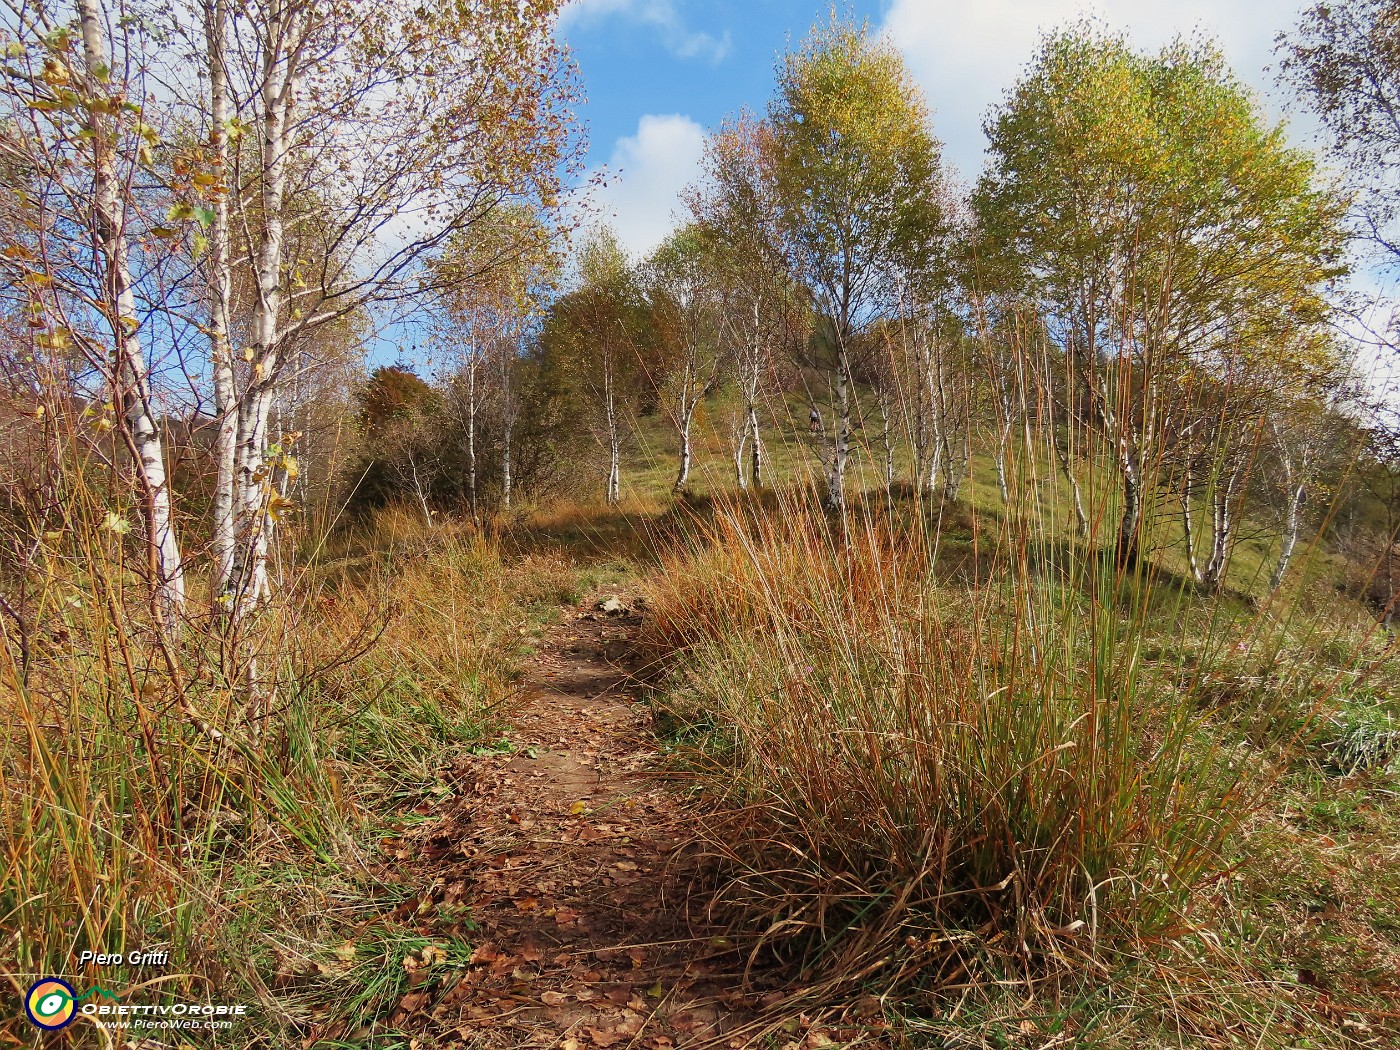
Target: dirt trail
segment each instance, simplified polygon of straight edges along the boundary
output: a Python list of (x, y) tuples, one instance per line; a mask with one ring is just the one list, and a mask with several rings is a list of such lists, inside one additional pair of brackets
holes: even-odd
[(550, 629), (530, 666), (515, 721), (516, 754), (467, 757), (451, 773), (454, 797), (404, 840), (428, 862), (417, 884), (432, 887), (413, 904), (427, 927), (450, 932), (464, 909), (478, 929), (460, 934), (475, 945), (471, 966), (458, 977), (411, 992), (391, 1022), (420, 1034), (420, 1046), (649, 1047), (748, 1045), (744, 1025), (775, 996), (759, 985), (741, 989), (742, 958), (705, 915), (707, 901), (692, 853), (685, 849), (694, 818), (649, 772), (656, 758), (648, 710), (631, 699), (625, 653), (641, 619), (627, 611), (605, 613), (596, 594)]

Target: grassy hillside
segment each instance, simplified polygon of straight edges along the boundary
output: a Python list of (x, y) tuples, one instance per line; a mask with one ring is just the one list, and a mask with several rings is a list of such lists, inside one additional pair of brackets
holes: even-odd
[[(678, 463), (678, 437), (671, 421), (660, 411), (635, 417), (624, 457), (622, 487), (626, 503), (639, 510), (658, 511), (669, 506)], [(766, 483), (782, 488), (800, 485), (822, 486), (819, 440), (807, 432), (808, 402), (797, 395), (767, 401), (762, 416)], [(732, 393), (723, 390), (706, 401), (692, 434), (694, 460), (688, 492), (701, 499), (737, 492), (734, 463), (736, 402)], [(1229, 567), (1228, 590), (1240, 597), (1264, 599), (1281, 544), (1280, 524), (1273, 516), (1256, 514), (1241, 524)], [(1007, 470), (1023, 480), (1034, 478), (1034, 507), (1021, 509), (1035, 514), (1041, 527), (1070, 539), (1076, 529), (1070, 491), (1049, 454), (1013, 449)], [(995, 436), (974, 430), (966, 473), (959, 495), (962, 505), (990, 524), (1000, 522), (1007, 514), (990, 445)], [(1188, 569), (1179, 509), (1174, 498), (1159, 495), (1149, 513), (1142, 543), (1161, 569), (1185, 578)], [(878, 412), (868, 407), (868, 427), (855, 433), (848, 475), (850, 490), (878, 500), (885, 489), (885, 460)], [(1075, 466), (1086, 506), (1094, 510), (1094, 531), (1107, 534), (1114, 527), (1119, 510), (1116, 474), (1105, 464), (1080, 462)], [(1312, 602), (1331, 600), (1316, 590), (1318, 580), (1341, 584), (1347, 569), (1344, 560), (1324, 542), (1318, 544), (1305, 532), (1296, 555), (1313, 566), (1305, 572)], [(902, 435), (896, 434), (894, 462), (897, 495), (907, 496), (913, 486), (911, 457)], [(1198, 548), (1205, 542), (1199, 532), (1209, 516), (1209, 507), (1198, 497), (1194, 511)], [(601, 493), (607, 463), (601, 457), (596, 464), (596, 493)], [(582, 472), (582, 499), (589, 500), (588, 470)], [(858, 394), (873, 406), (873, 397), (864, 390)], [(1339, 615), (1349, 608), (1349, 602), (1335, 606)], [(1210, 551), (1197, 549), (1202, 564)]]
[[(1008, 530), (987, 510), (954, 521), (944, 535), (873, 500), (843, 532), (793, 494), (779, 499), (780, 514), (735, 504), (673, 548), (649, 586), (656, 614), (644, 630), (648, 656), (668, 669), (655, 695), (678, 761), (716, 807), (700, 830), (728, 873), (722, 893), (754, 953), (796, 961), (816, 987), (809, 1007), (870, 1019), (915, 1046), (1371, 1046), (1400, 1038), (1393, 1006), (1400, 953), (1400, 827), (1391, 804), (1400, 781), (1400, 709), (1390, 640), (1364, 611), (1325, 590), (1317, 602), (1301, 587), (1261, 611), (1234, 594), (1211, 600), (1151, 572), (1125, 578), (1072, 551)], [(967, 569), (968, 548), (987, 568)]]
[[(1400, 685), (1389, 635), (1337, 588), (1341, 561), (1326, 550), (1301, 562), (1284, 594), (1261, 603), (1275, 542), (1265, 521), (1237, 549), (1229, 589), (1214, 598), (1182, 585), (1173, 513), (1152, 522), (1162, 540), (1138, 572), (1120, 574), (1076, 535), (1064, 483), (1031, 451), (1013, 456), (1011, 507), (1002, 501), (991, 456), (975, 451), (960, 507), (885, 496), (879, 451), (857, 452), (845, 525), (813, 507), (814, 455), (801, 427), (774, 419), (767, 447), (773, 490), (736, 497), (720, 398), (698, 425), (693, 499), (673, 501), (674, 439), (662, 418), (638, 419), (619, 508), (584, 500), (525, 509), (484, 534), (467, 523), (394, 508), (321, 534), (288, 535), (286, 596), (260, 627), (279, 693), (278, 717), (254, 746), (221, 744), (180, 713), (180, 695), (200, 712), (224, 712), (240, 695), (191, 628), (188, 679), (160, 672), (160, 648), (135, 611), (118, 632), (100, 602), (131, 583), (120, 536), (93, 525), (45, 535), (47, 576), (27, 582), (65, 626), (37, 639), (31, 665), (7, 664), (3, 883), (4, 969), (18, 991), (29, 974), (66, 971), (73, 950), (169, 947), (180, 969), (158, 992), (169, 999), (209, 989), (257, 1003), (258, 1018), (236, 1045), (379, 1049), (408, 1045), (399, 1004), (471, 973), (476, 948), (469, 909), (452, 913), (452, 938), (438, 939), (413, 910), (422, 871), (404, 837), (468, 787), (447, 772), (474, 752), (511, 753), (523, 667), (559, 606), (596, 591), (648, 596), (639, 647), (659, 733), (653, 743), (687, 817), (677, 833), (715, 859), (714, 882), (692, 891), (750, 961), (789, 983), (792, 1017), (819, 1018), (848, 1045), (1377, 1047), (1400, 1042), (1394, 1007), (1400, 963)], [(1086, 470), (1081, 480), (1093, 518), (1112, 526), (1115, 494)], [(117, 970), (102, 975), (125, 988), (140, 974)]]
[[(624, 469), (625, 506), (616, 511), (573, 509), (559, 541), (643, 573), (656, 613), (645, 628), (646, 657), (665, 672), (653, 692), (672, 754), (714, 809), (698, 830), (729, 873), (723, 895), (751, 952), (797, 964), (816, 989), (807, 1004), (918, 1046), (1382, 1046), (1400, 1039), (1400, 823), (1392, 805), (1400, 780), (1400, 672), (1373, 612), (1342, 594), (1345, 559), (1306, 537), (1285, 589), (1265, 602), (1280, 539), (1272, 519), (1245, 522), (1223, 594), (1213, 597), (1181, 585), (1187, 572), (1177, 507), (1164, 504), (1148, 517), (1146, 569), (1125, 579), (1106, 571), (1076, 534), (1067, 486), (1034, 453), (1012, 453), (1012, 508), (1002, 500), (991, 455), (974, 449), (960, 507), (927, 518), (908, 498), (885, 499), (882, 449), (866, 441), (851, 462), (855, 513), (844, 539), (801, 491), (820, 479), (798, 400), (769, 411), (767, 453), (776, 492), (761, 501), (737, 498), (725, 402), (716, 398), (697, 427), (690, 509), (672, 509), (676, 438), (664, 417), (639, 418)], [(1094, 525), (1107, 533), (1117, 518), (1114, 476), (1084, 464), (1080, 479)], [(983, 727), (963, 738), (938, 726)], [(907, 457), (895, 461), (907, 494)]]

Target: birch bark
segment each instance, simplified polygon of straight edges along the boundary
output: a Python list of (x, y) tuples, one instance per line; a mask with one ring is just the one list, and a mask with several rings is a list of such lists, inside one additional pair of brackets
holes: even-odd
[[(238, 402), (229, 332), (231, 277), (228, 182), (230, 174), (228, 151), (229, 96), (226, 64), (227, 0), (204, 0), (204, 11), (208, 72), (210, 84), (210, 148), (224, 191), (216, 193), (213, 201), (214, 221), (210, 224), (205, 275), (209, 299), (208, 321), (217, 431), (215, 444), (216, 476), (213, 511), (212, 552), (218, 581), (225, 586), (233, 579), (235, 542), (235, 472), (238, 436)], [(222, 596), (222, 586), (213, 595), (216, 601)]]
[(252, 316), (251, 372), (238, 408), (235, 466), (235, 542), (232, 569), (226, 588), (240, 614), (261, 603), (269, 596), (268, 557), (270, 533), (274, 523), (270, 514), (271, 470), (265, 459), (268, 442), (268, 422), (281, 363), (280, 321), (283, 309), (283, 257), (285, 241), (285, 202), (292, 131), (304, 69), (303, 55), (311, 27), (310, 8), (294, 1), (269, 5), (264, 26), (258, 91), (260, 222), (254, 261), (255, 289)]
[[(117, 170), (117, 151), (121, 132), (119, 115), (105, 121), (94, 107), (89, 107), (88, 128), (91, 133), (94, 164), (93, 208), (90, 226), (96, 254), (102, 266), (102, 297), (114, 336), (114, 387), (142, 489), (149, 561), (158, 617), (167, 630), (172, 630), (185, 602), (184, 566), (174, 522), (162, 440), (154, 415), (154, 403), (148, 365), (140, 334), (126, 228), (126, 183)], [(97, 0), (77, 0), (86, 69), (95, 84), (110, 80), (111, 61)]]

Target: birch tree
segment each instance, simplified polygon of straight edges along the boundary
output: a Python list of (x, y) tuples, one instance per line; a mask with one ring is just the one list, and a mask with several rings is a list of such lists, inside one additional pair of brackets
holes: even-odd
[(605, 228), (589, 231), (579, 247), (575, 286), (555, 303), (546, 322), (542, 338), (548, 354), (562, 360), (571, 382), (583, 397), (585, 417), (582, 423), (606, 456), (605, 501), (612, 506), (621, 500), (622, 454), (634, 407), (645, 304), (629, 261), (613, 233)]
[(1304, 529), (1307, 505), (1321, 495), (1336, 494), (1341, 481), (1364, 453), (1356, 431), (1357, 408), (1364, 402), (1355, 379), (1338, 372), (1324, 378), (1325, 385), (1283, 392), (1269, 403), (1264, 415), (1264, 496), (1277, 515), (1280, 535), (1279, 550), (1268, 582), (1271, 594), (1283, 585), (1292, 565)]
[(1283, 412), (1272, 414), (1269, 423), (1270, 435), (1278, 455), (1279, 473), (1278, 483), (1282, 493), (1281, 536), (1279, 552), (1269, 582), (1270, 593), (1276, 592), (1282, 585), (1292, 561), (1301, 530), (1303, 509), (1315, 460), (1315, 445), (1305, 437), (1298, 441), (1288, 432), (1290, 420)]
[(736, 484), (741, 488), (763, 486), (765, 462), (759, 412), (762, 393), (778, 368), (781, 349), (802, 339), (808, 320), (798, 300), (797, 290), (786, 274), (780, 252), (771, 174), (764, 171), (772, 160), (771, 127), (744, 114), (707, 140), (702, 182), (685, 194), (689, 209), (707, 243), (709, 256), (725, 300), (727, 347), (742, 403), (743, 421), (734, 447)]
[(6, 159), (26, 171), (26, 189), (5, 196), (5, 224), (27, 234), (0, 257), (0, 267), (12, 287), (24, 289), (39, 348), (57, 353), (76, 351), (102, 384), (115, 412), (114, 424), (134, 468), (144, 524), (147, 561), (156, 618), (172, 631), (185, 603), (185, 572), (160, 426), (160, 406), (148, 353), (150, 309), (139, 303), (139, 283), (159, 287), (168, 255), (144, 252), (141, 237), (151, 225), (147, 213), (160, 204), (157, 151), (161, 136), (144, 107), (151, 41), (124, 8), (107, 9), (96, 0), (78, 0), (71, 9), (28, 4), (12, 26), (20, 36), (8, 42), (3, 84), (4, 119), (0, 137)]
[(927, 409), (932, 428), (933, 452), (929, 465), (928, 491), (938, 490), (940, 473), (942, 477), (941, 491), (945, 499), (956, 503), (971, 454), (969, 434), (972, 371), (968, 339), (957, 328), (931, 319), (920, 329), (916, 343), (920, 371), (922, 397)]
[(771, 174), (778, 251), (793, 279), (805, 290), (815, 312), (829, 321), (833, 345), (831, 382), (834, 406), (826, 468), (827, 507), (835, 510), (844, 504), (844, 481), (851, 445), (856, 357), (869, 326), (895, 309), (900, 275), (925, 271), (937, 266), (943, 220), (939, 144), (930, 131), (927, 106), (892, 44), (871, 38), (865, 28), (834, 21), (813, 33), (799, 50), (787, 56), (779, 72), (777, 96), (769, 108), (772, 160), (765, 170)]
[(1294, 31), (1278, 38), (1283, 77), (1299, 89), (1318, 115), (1353, 195), (1352, 227), (1373, 246), (1390, 267), (1400, 263), (1400, 238), (1395, 225), (1400, 215), (1400, 23), (1393, 0), (1342, 0), (1312, 5), (1304, 10)]
[(236, 264), (249, 272), (246, 338), (220, 411), (220, 465), (233, 458), (232, 508), (219, 516), (218, 550), (232, 550), (221, 592), (235, 610), (251, 609), (268, 596), (268, 540), (284, 505), (274, 481), (288, 461), (268, 421), (292, 346), (303, 333), (366, 309), (391, 309), (420, 303), (435, 293), (440, 275), (426, 265), (453, 238), (514, 201), (547, 210), (558, 201), (562, 180), (580, 156), (569, 109), (575, 96), (571, 68), (552, 34), (558, 0), (488, 0), (463, 6), (450, 0), (370, 6), (307, 0), (261, 0), (228, 14), (221, 39), (218, 8), (210, 9), (210, 66), (227, 70), (227, 118), (209, 123), (211, 144), (236, 133), (240, 146), (227, 151), (225, 186), (232, 208), (230, 241)]
[(984, 273), (1001, 273), (1003, 287), (1034, 302), (1078, 383), (1087, 412), (1119, 475), (1120, 513), (1114, 548), (1119, 566), (1136, 560), (1145, 502), (1153, 485), (1164, 419), (1164, 393), (1188, 367), (1222, 377), (1247, 358), (1251, 369), (1285, 343), (1280, 334), (1321, 324), (1327, 313), (1326, 290), (1341, 269), (1341, 201), (1319, 180), (1312, 157), (1285, 145), (1282, 128), (1265, 126), (1254, 100), (1211, 47), (1173, 44), (1156, 56), (1137, 55), (1120, 39), (1080, 27), (1047, 38), (1029, 71), (988, 123), (993, 159), (973, 198), (987, 246), (981, 261)]
[(233, 281), (230, 234), (229, 180), (231, 173), (229, 150), (231, 135), (238, 136), (242, 130), (233, 123), (230, 106), (227, 46), (229, 20), (227, 0), (203, 0), (202, 8), (208, 93), (209, 194), (212, 210), (203, 275), (208, 299), (207, 323), (214, 417), (217, 430), (214, 447), (215, 473), (211, 551), (219, 587), (213, 590), (216, 603), (221, 596), (223, 587), (234, 578), (235, 536), (236, 465), (238, 436), (237, 391), (230, 334)]
[(703, 232), (689, 226), (672, 235), (653, 254), (643, 269), (656, 352), (649, 357), (660, 404), (672, 420), (678, 439), (678, 466), (671, 493), (678, 496), (686, 491), (693, 463), (692, 428), (699, 405), (714, 387), (727, 360), (724, 351), (727, 322), (723, 290)]
[(441, 257), (431, 265), (441, 288), (439, 295), (441, 322), (434, 331), (452, 367), (465, 412), (464, 426), (468, 448), (468, 502), (474, 521), (478, 516), (479, 491), (477, 435), (481, 413), (489, 408), (500, 430), (501, 504), (509, 508), (512, 494), (512, 449), (518, 414), (515, 365), (558, 278), (560, 266), (555, 233), (533, 210), (516, 206), (499, 209), (495, 215), (451, 237)]

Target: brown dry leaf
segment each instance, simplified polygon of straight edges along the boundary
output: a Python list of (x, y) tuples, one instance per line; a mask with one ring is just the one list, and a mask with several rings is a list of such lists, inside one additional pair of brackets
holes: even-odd
[(560, 1043), (560, 1050), (579, 1050), (580, 1045), (577, 1039), (573, 1036), (569, 1036)]
[(470, 958), (470, 962), (476, 964), (488, 964), (493, 962), (500, 958), (500, 953), (489, 943), (479, 945), (473, 951)]
[(541, 1001), (548, 1006), (559, 1006), (563, 1005), (567, 1002), (569, 997), (566, 994), (556, 991), (549, 990), (541, 993)]
[[(863, 1019), (868, 1019), (881, 1016), (883, 1009), (880, 999), (872, 995), (868, 995), (859, 999), (856, 1005), (857, 1016)], [(774, 1005), (785, 997), (780, 993), (771, 993), (762, 1000), (765, 1007)]]
[(602, 1047), (609, 1047), (628, 1038), (628, 1035), (614, 1029), (601, 1029), (589, 1028), (584, 1030), (595, 1045)]
[(532, 897), (526, 897), (515, 900), (515, 908), (522, 913), (532, 911), (537, 908), (539, 903), (537, 899)]

